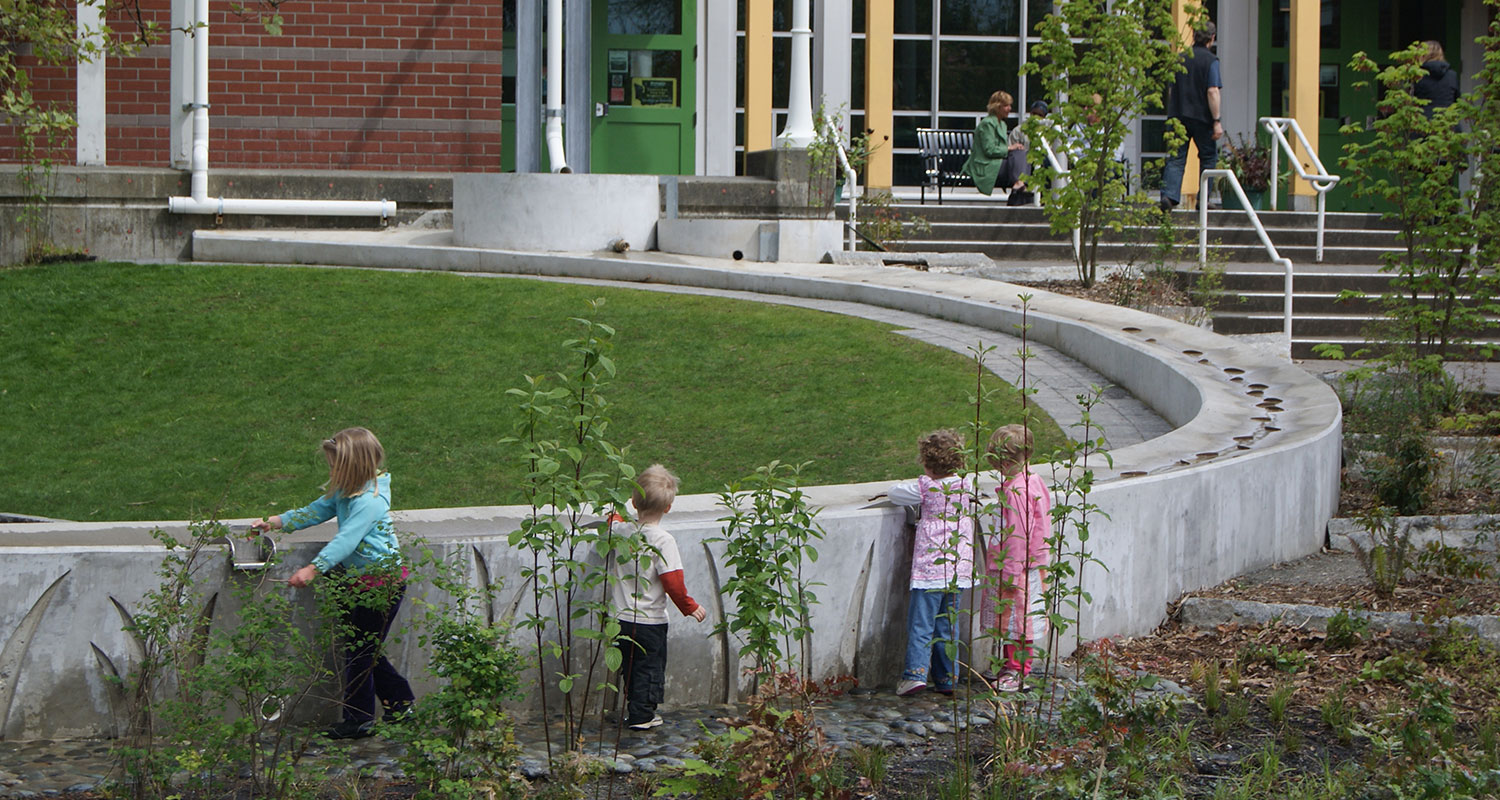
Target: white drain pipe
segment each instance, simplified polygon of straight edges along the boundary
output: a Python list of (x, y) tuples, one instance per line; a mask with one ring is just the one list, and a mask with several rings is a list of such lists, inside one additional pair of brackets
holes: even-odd
[(545, 139), (548, 153), (550, 172), (555, 173), (569, 173), (563, 141), (562, 117), (564, 112), (562, 103), (563, 75), (563, 0), (547, 0), (547, 38), (546, 47), (547, 55), (546, 74), (547, 94), (545, 102)]
[(378, 216), (386, 220), (396, 213), (397, 203), (390, 201), (345, 201), (262, 199), (208, 197), (209, 116), (208, 111), (209, 84), (208, 69), (208, 0), (194, 0), (193, 20), (189, 27), (194, 37), (194, 81), (192, 106), (191, 197), (168, 197), (168, 211), (175, 214), (242, 214), (330, 216)]

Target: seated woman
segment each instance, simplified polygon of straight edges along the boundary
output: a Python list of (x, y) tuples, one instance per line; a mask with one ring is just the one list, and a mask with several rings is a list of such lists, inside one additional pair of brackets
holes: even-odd
[(973, 181), (977, 189), (985, 195), (991, 195), (996, 186), (1013, 190), (1012, 200), (1022, 199), (1020, 195), (1030, 195), (1022, 189), (1021, 178), (1026, 172), (1026, 144), (1010, 141), (1006, 119), (1011, 112), (1013, 100), (1010, 94), (1002, 90), (992, 94), (987, 105), (988, 114), (977, 123), (970, 155), (962, 169)]

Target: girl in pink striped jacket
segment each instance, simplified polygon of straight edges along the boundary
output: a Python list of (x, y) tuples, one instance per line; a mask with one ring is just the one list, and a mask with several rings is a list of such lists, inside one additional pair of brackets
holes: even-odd
[(1033, 641), (1046, 636), (1046, 618), (1043, 614), (1042, 595), (1050, 551), (1047, 540), (1051, 532), (1051, 495), (1044, 481), (1028, 469), (1033, 447), (1031, 432), (1024, 426), (1013, 424), (996, 429), (990, 441), (987, 455), (993, 467), (1001, 473), (1003, 480), (996, 490), (1001, 509), (995, 529), (986, 538), (986, 579), (981, 618), (982, 626), (1002, 643), (1003, 668), (996, 681), (997, 691), (1017, 691), (1031, 668)]

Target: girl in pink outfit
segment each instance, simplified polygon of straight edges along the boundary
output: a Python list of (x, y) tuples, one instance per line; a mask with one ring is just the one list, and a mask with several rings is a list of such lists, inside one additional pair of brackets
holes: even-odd
[(962, 592), (973, 585), (973, 529), (974, 491), (972, 481), (956, 474), (963, 466), (963, 437), (950, 430), (938, 430), (919, 438), (919, 462), (926, 473), (918, 479), (895, 485), (888, 492), (889, 500), (898, 505), (916, 505), (921, 509), (914, 540), (908, 616), (908, 644), (903, 674), (896, 693), (905, 696), (918, 692), (930, 685), (939, 693), (952, 694), (954, 682), (954, 647), (957, 643), (953, 622)]
[(1051, 532), (1051, 495), (1044, 481), (1028, 469), (1033, 447), (1030, 431), (1022, 425), (1007, 425), (995, 431), (989, 445), (989, 460), (1004, 478), (996, 490), (1001, 507), (998, 524), (992, 534), (986, 537), (987, 573), (981, 617), (982, 626), (1002, 643), (1003, 670), (997, 679), (997, 690), (1017, 691), (1031, 668), (1033, 641), (1046, 635), (1046, 618), (1039, 615), (1046, 568), (1051, 557), (1047, 540)]

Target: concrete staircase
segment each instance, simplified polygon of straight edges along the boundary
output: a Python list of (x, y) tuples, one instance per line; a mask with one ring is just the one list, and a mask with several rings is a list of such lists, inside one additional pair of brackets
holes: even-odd
[[(943, 206), (905, 202), (891, 207), (905, 218), (924, 217), (932, 229), (905, 241), (901, 249), (921, 251), (983, 253), (998, 261), (1031, 260), (1070, 262), (1073, 258), (1067, 232), (1053, 234), (1041, 209), (1029, 207), (1009, 208), (998, 202), (945, 202)], [(1327, 215), (1324, 264), (1379, 265), (1381, 255), (1395, 245), (1395, 232), (1375, 214), (1331, 213)], [(1221, 258), (1230, 262), (1270, 263), (1269, 257), (1242, 211), (1210, 211), (1209, 216), (1209, 240)], [(1316, 215), (1309, 212), (1260, 212), (1260, 219), (1280, 252), (1300, 267), (1316, 263)], [(1101, 263), (1149, 263), (1159, 232), (1149, 229), (1129, 230), (1101, 243)], [(1196, 212), (1179, 210), (1170, 215), (1178, 238), (1196, 254)]]
[[(1313, 347), (1324, 342), (1342, 345), (1347, 355), (1364, 346), (1367, 326), (1380, 317), (1379, 295), (1389, 287), (1390, 277), (1380, 271), (1382, 255), (1400, 246), (1393, 226), (1375, 214), (1329, 213), (1326, 220), (1324, 260), (1316, 262), (1316, 215), (1312, 212), (1259, 212), (1262, 223), (1281, 254), (1294, 264), (1293, 355), (1298, 358), (1314, 358)], [(1040, 208), (1006, 208), (1002, 203), (971, 201), (936, 204), (903, 203), (895, 208), (905, 217), (922, 216), (932, 229), (900, 244), (902, 250), (982, 253), (997, 261), (1073, 263), (1068, 233), (1052, 233)], [(1282, 328), (1283, 272), (1270, 258), (1242, 211), (1209, 211), (1209, 241), (1215, 260), (1225, 265), (1223, 297), (1213, 313), (1215, 331), (1227, 334), (1280, 332)], [(1171, 215), (1179, 245), (1174, 257), (1163, 258), (1155, 229), (1129, 230), (1100, 244), (1100, 264), (1133, 264), (1144, 268), (1163, 261), (1174, 262), (1185, 284), (1192, 281), (1197, 258), (1196, 212), (1179, 210)], [(1337, 300), (1343, 290), (1363, 291), (1365, 299)], [(1500, 342), (1499, 327), (1478, 337), (1481, 341)]]

